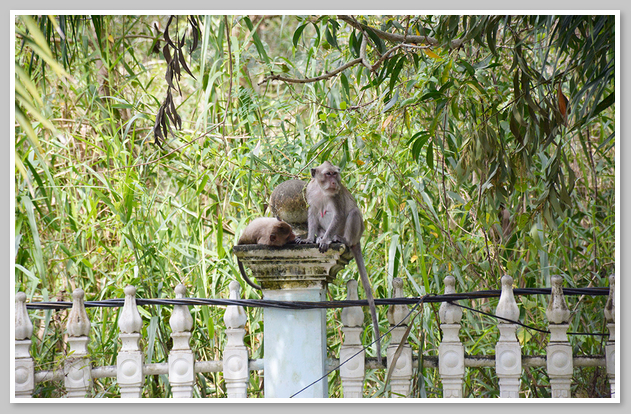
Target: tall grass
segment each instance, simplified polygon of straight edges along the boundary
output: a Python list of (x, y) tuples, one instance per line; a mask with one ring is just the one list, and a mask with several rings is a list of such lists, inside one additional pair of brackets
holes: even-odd
[[(501, 223), (480, 193), (476, 177), (458, 178), (448, 166), (456, 154), (424, 151), (425, 162), (435, 155), (434, 163), (418, 162), (407, 144), (410, 135), (404, 121), (390, 120), (374, 106), (360, 111), (336, 111), (342, 101), (373, 93), (353, 86), (342, 88), (338, 80), (301, 86), (259, 83), (268, 69), (300, 68), (306, 76), (319, 71), (323, 59), (335, 66), (342, 58), (335, 48), (324, 52), (308, 44), (293, 46), (292, 35), (299, 22), (288, 16), (257, 21), (221, 16), (202, 16), (202, 47), (189, 58), (196, 79), (184, 75), (179, 83), (183, 93), (175, 99), (184, 128), (168, 139), (164, 152), (153, 143), (153, 119), (166, 91), (164, 59), (150, 52), (153, 42), (152, 21), (167, 22), (163, 16), (71, 16), (53, 22), (44, 16), (36, 22), (72, 80), (51, 70), (20, 40), (27, 37), (22, 19), (17, 20), (16, 63), (32, 79), (42, 100), (36, 109), (55, 125), (51, 128), (25, 108), (32, 120), (16, 125), (15, 289), (26, 291), (29, 301), (69, 300), (73, 289), (83, 288), (89, 301), (123, 297), (123, 287), (133, 284), (140, 298), (172, 298), (175, 285), (185, 283), (190, 297), (227, 297), (229, 281), (240, 280), (230, 249), (249, 219), (266, 214), (270, 192), (287, 178), (307, 178), (310, 164), (328, 158), (344, 167), (344, 182), (352, 189), (365, 216), (364, 255), (376, 297), (390, 297), (393, 277), (403, 277), (406, 296), (442, 293), (444, 276), (455, 275), (459, 292), (498, 288), (502, 271), (513, 275), (519, 287), (549, 286), (549, 274), (563, 274), (566, 286), (606, 286), (605, 278), (614, 263), (614, 149), (600, 146), (611, 129), (610, 119), (588, 129), (594, 146), (576, 149), (572, 162), (577, 178), (572, 209), (551, 228), (532, 212), (545, 168), (545, 153), (535, 158), (535, 178), (513, 195), (512, 204), (526, 206), (526, 211), (516, 212), (509, 238), (501, 238)], [(39, 368), (48, 369), (65, 359), (64, 331), (66, 312), (39, 311), (30, 313), (36, 327), (33, 351)], [(196, 306), (190, 308), (196, 323), (191, 343), (199, 359), (219, 359), (224, 345), (221, 308)], [(146, 363), (165, 361), (170, 347), (169, 306), (140, 307)], [(87, 310), (93, 325), (89, 350), (96, 365), (114, 365), (117, 351), (117, 309), (97, 308)], [(468, 354), (494, 353), (495, 321), (464, 311), (462, 338)], [(415, 356), (436, 355), (440, 336), (436, 306), (426, 305), (410, 338)], [(572, 312), (571, 332), (604, 332), (603, 299), (567, 298)], [(497, 381), (490, 370), (480, 369), (467, 372), (466, 395), (497, 396)], [(262, 311), (249, 309), (246, 340), (253, 359), (262, 357)], [(596, 369), (576, 369), (577, 392), (601, 397), (607, 388)], [(521, 320), (544, 328), (546, 297), (521, 298)], [(225, 397), (222, 375), (198, 374), (195, 396)], [(433, 397), (441, 396), (436, 370), (419, 370), (414, 395)], [(528, 370), (522, 378), (524, 395), (545, 397), (546, 374), (538, 370)], [(330, 299), (344, 299), (346, 280), (356, 276), (356, 266), (351, 263), (329, 288)], [(330, 310), (329, 351), (336, 353), (341, 342), (339, 311)], [(602, 353), (602, 339), (581, 337), (573, 341), (576, 354)], [(147, 378), (146, 396), (169, 396), (168, 381), (160, 376)], [(528, 353), (540, 353), (546, 338), (522, 330), (519, 337)], [(112, 380), (95, 380), (95, 396), (114, 396), (118, 392)], [(60, 396), (56, 387), (43, 384), (36, 390), (37, 396)], [(337, 372), (330, 377), (330, 395), (339, 397), (341, 390)], [(262, 380), (254, 374), (249, 392), (260, 397)], [(381, 388), (384, 374), (371, 371), (367, 382)], [(61, 41), (54, 26), (63, 20), (67, 38)], [(243, 283), (244, 298), (259, 298), (259, 294)], [(469, 305), (493, 311), (496, 300)], [(387, 327), (386, 308), (378, 309), (382, 331)], [(367, 76), (353, 69), (352, 76)], [(176, 31), (187, 32), (181, 22)]]

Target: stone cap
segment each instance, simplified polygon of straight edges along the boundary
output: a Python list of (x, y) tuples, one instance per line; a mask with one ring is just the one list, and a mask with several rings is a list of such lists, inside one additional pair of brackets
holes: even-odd
[(336, 274), (352, 259), (352, 254), (344, 244), (333, 243), (325, 253), (320, 252), (317, 244), (288, 244), (279, 247), (255, 244), (243, 245), (237, 245), (233, 247), (233, 252), (245, 267), (249, 268), (263, 290), (274, 290), (316, 287), (323, 288), (335, 279)]

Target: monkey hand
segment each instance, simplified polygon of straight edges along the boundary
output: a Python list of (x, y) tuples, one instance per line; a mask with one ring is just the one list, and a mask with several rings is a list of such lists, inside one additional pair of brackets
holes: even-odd
[(308, 237), (304, 239), (300, 238), (297, 238), (297, 243), (302, 244), (313, 244), (316, 242), (315, 237), (315, 236), (311, 237)]
[(329, 248), (332, 241), (333, 240), (321, 238), (318, 243), (319, 247), (319, 251), (322, 253), (326, 252)]

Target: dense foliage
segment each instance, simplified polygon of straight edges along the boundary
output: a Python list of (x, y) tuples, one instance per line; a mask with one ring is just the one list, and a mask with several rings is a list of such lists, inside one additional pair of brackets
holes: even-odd
[[(67, 299), (74, 288), (83, 288), (89, 301), (123, 296), (126, 284), (136, 285), (139, 298), (172, 297), (176, 283), (185, 283), (190, 297), (226, 297), (231, 279), (242, 283), (246, 299), (259, 294), (241, 281), (230, 249), (249, 220), (265, 214), (270, 193), (277, 184), (289, 178), (308, 178), (309, 168), (327, 159), (339, 165), (366, 218), (363, 250), (376, 297), (390, 297), (392, 277), (404, 278), (406, 296), (442, 293), (444, 276), (455, 275), (459, 292), (498, 288), (500, 275), (511, 274), (519, 287), (550, 286), (550, 274), (562, 274), (568, 287), (607, 286), (606, 277), (614, 271), (615, 243), (614, 119), (615, 18), (608, 15), (560, 16), (20, 16), (16, 17), (15, 238), (15, 288), (26, 292), (30, 301)], [(36, 327), (34, 349), (39, 367), (48, 369), (63, 360), (64, 311), (32, 313)], [(220, 308), (192, 307), (196, 323), (193, 345), (199, 359), (219, 358), (223, 340)], [(88, 311), (94, 328), (90, 348), (99, 365), (116, 364), (116, 309), (101, 308)], [(167, 307), (142, 307), (146, 362), (164, 361), (170, 347)], [(469, 354), (492, 353), (497, 336), (493, 320), (465, 310), (461, 337)], [(604, 332), (603, 298), (567, 297), (572, 314), (570, 332)], [(437, 308), (427, 304), (410, 337), (415, 355), (436, 355), (439, 339)], [(576, 395), (598, 397), (609, 392), (602, 370), (576, 369)], [(490, 370), (468, 370), (465, 393), (477, 396), (496, 396), (498, 391)], [(522, 322), (545, 328), (545, 295), (519, 298)], [(525, 396), (548, 397), (546, 372), (526, 368), (521, 387)], [(254, 358), (262, 357), (262, 314), (249, 310), (247, 342)], [(436, 371), (422, 369), (413, 395), (433, 397), (441, 394)], [(198, 375), (197, 395), (224, 396), (221, 375)], [(601, 337), (573, 336), (574, 354), (603, 353)], [(546, 335), (520, 329), (519, 336), (528, 354), (542, 353)], [(344, 299), (345, 280), (356, 277), (356, 267), (351, 263), (330, 288), (331, 299)], [(336, 354), (340, 339), (339, 311), (330, 311), (330, 351)], [(148, 377), (147, 396), (169, 394), (165, 378)], [(113, 382), (95, 381), (98, 397), (117, 394)], [(59, 396), (55, 387), (44, 384), (36, 390), (40, 396)], [(331, 396), (340, 394), (339, 377), (330, 375)], [(368, 384), (381, 387), (384, 373), (373, 372)], [(259, 377), (252, 376), (251, 396), (260, 395)], [(494, 300), (468, 305), (493, 311)], [(379, 309), (382, 329), (386, 328), (385, 308)]]

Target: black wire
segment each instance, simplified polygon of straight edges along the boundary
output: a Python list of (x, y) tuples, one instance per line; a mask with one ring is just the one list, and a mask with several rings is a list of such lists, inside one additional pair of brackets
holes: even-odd
[[(252, 307), (294, 309), (339, 308), (368, 305), (367, 300), (351, 300), (315, 302), (297, 301), (290, 302), (259, 299), (220, 299), (198, 298), (164, 299), (150, 299), (136, 298), (137, 305), (209, 305), (224, 306), (233, 305), (245, 307)], [(428, 303), (449, 302), (458, 300), (500, 297), (501, 290), (488, 290), (465, 293), (459, 293), (440, 295), (428, 295), (424, 296), (423, 302)], [(604, 296), (609, 295), (609, 288), (595, 288), (563, 288), (564, 295), (575, 295)], [(71, 302), (32, 302), (26, 304), (27, 309), (61, 310), (73, 307)], [(375, 299), (375, 305), (391, 305), (414, 304), (418, 303), (420, 297)], [(84, 301), (85, 307), (124, 307), (124, 297), (99, 301)], [(520, 288), (512, 290), (515, 295), (551, 294), (551, 288)]]
[[(466, 306), (452, 301), (461, 300), (500, 297), (501, 290), (488, 290), (465, 293), (459, 293), (440, 295), (429, 294), (421, 297), (403, 298), (375, 299), (375, 305), (397, 305), (414, 304), (414, 306), (398, 324), (393, 326), (385, 333), (324, 375), (290, 396), (292, 398), (319, 382), (357, 356), (398, 327), (423, 303), (447, 302), (465, 309), (522, 326), (526, 328), (544, 333), (550, 333), (550, 331), (544, 330)], [(368, 306), (368, 300), (352, 300), (313, 302), (299, 301), (281, 301), (254, 299), (219, 299), (197, 298), (165, 299), (148, 299), (136, 298), (136, 305), (211, 305), (226, 306), (233, 305), (245, 307), (281, 308), (288, 309), (340, 308), (358, 306)], [(588, 295), (592, 296), (609, 295), (609, 288), (563, 288), (563, 295)], [(58, 310), (72, 307), (72, 302), (36, 302), (26, 304), (27, 309), (53, 309)], [(125, 299), (108, 299), (100, 301), (88, 301), (84, 302), (85, 307), (123, 307)], [(513, 290), (514, 295), (551, 294), (551, 288), (518, 288)], [(599, 333), (568, 333), (568, 335), (585, 335), (606, 336), (609, 334)]]
[[(548, 334), (551, 333), (549, 330), (545, 330), (521, 323), (522, 322), (512, 320), (479, 310), (463, 305), (457, 303), (453, 303), (449, 302), (450, 303), (457, 306), (488, 316), (506, 321), (511, 323), (516, 324), (529, 329)], [(567, 332), (567, 335), (581, 335), (604, 336), (609, 336), (609, 333), (591, 333), (571, 332)]]
[(538, 331), (544, 333), (550, 333), (550, 331), (544, 330), (531, 326), (526, 325), (518, 321), (516, 321), (496, 315), (492, 314), (482, 311), (463, 305), (461, 305), (456, 303), (452, 303), (452, 304), (478, 313), (498, 319), (503, 320), (507, 322), (519, 325), (529, 329)]
[(387, 332), (380, 336), (372, 342), (365, 346), (359, 351), (321, 377), (311, 383), (289, 397), (292, 398), (297, 395), (314, 385), (328, 376), (328, 375), (337, 370), (342, 366), (363, 352), (378, 341), (379, 341), (394, 330), (396, 328), (402, 325), (408, 318), (424, 301), (424, 300), (431, 295), (427, 295), (420, 297), (416, 304), (400, 322), (390, 328)]

